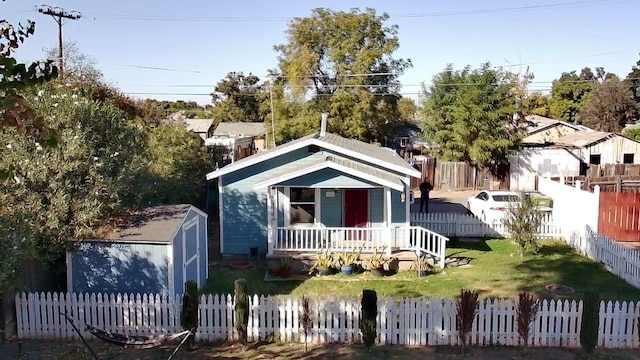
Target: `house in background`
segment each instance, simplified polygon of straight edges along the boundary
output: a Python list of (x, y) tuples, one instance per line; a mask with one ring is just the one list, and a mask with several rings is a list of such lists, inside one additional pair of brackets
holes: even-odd
[(214, 119), (202, 119), (196, 118), (190, 119), (186, 118), (182, 120), (185, 124), (187, 130), (199, 136), (204, 140), (210, 137), (213, 133), (213, 129)]
[(530, 115), (525, 117), (527, 126), (526, 130), (527, 134), (522, 143), (532, 144), (553, 142), (558, 139), (569, 134), (582, 131), (594, 131), (589, 128), (580, 125), (576, 125), (561, 121), (537, 115)]
[(567, 135), (555, 140), (555, 144), (574, 147), (573, 153), (587, 164), (591, 165), (610, 164), (640, 164), (640, 142), (615, 133), (592, 131), (588, 132), (577, 132)]
[(415, 155), (421, 155), (422, 151), (425, 146), (425, 143), (422, 138), (422, 131), (418, 122), (406, 121), (408, 122), (403, 122), (397, 126), (392, 137), (384, 139), (383, 146), (393, 149), (403, 158), (406, 160), (410, 160)]
[(540, 144), (538, 145), (530, 144), (519, 153), (509, 158), (509, 170), (510, 174), (509, 185), (510, 190), (515, 191), (519, 191), (532, 190), (536, 189), (536, 179), (538, 176), (551, 177), (558, 177), (562, 176), (567, 177), (580, 175), (581, 171), (585, 166), (581, 159), (574, 152), (575, 148), (568, 146), (561, 146), (553, 144)]
[(181, 295), (184, 291), (184, 283), (188, 280), (196, 281), (199, 287), (203, 285), (208, 276), (207, 214), (190, 205), (170, 205), (150, 207), (133, 216), (113, 234), (103, 239), (89, 239), (81, 242), (74, 251), (67, 252), (67, 292), (113, 294), (111, 293)]
[(218, 147), (222, 149), (221, 157), (218, 161), (218, 166), (221, 167), (266, 149), (266, 129), (263, 122), (223, 122), (217, 126), (210, 137), (205, 140), (205, 146)]
[(269, 257), (283, 257), (292, 254), (315, 253), (321, 250), (355, 250), (361, 248), (363, 252), (384, 251), (389, 254), (397, 249), (416, 249), (417, 245), (438, 244), (431, 254), (439, 257), (440, 264), (444, 267), (445, 238), (419, 226), (410, 226), (410, 178), (420, 178), (420, 172), (414, 169), (393, 150), (327, 133), (325, 119), (320, 132), (290, 142), (246, 158), (207, 174), (207, 180), (216, 180), (218, 189), (220, 220), (220, 252), (225, 255), (265, 254)]

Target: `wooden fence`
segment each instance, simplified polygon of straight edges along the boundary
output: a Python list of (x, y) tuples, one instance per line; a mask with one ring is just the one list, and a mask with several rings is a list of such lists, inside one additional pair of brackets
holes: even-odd
[[(489, 224), (484, 222), (476, 216), (467, 214), (455, 213), (411, 213), (410, 223), (415, 226), (420, 226), (442, 235), (449, 237), (508, 237), (509, 235), (504, 225), (501, 221), (495, 221)], [(540, 238), (559, 238), (561, 235), (561, 226), (554, 223), (551, 214), (545, 214), (539, 227), (537, 236)]]
[(607, 192), (601, 191), (599, 195), (600, 199), (598, 223), (598, 233), (605, 235), (617, 241), (626, 242), (636, 242), (640, 241), (640, 193)]
[(480, 170), (464, 162), (449, 162), (439, 161), (434, 158), (428, 158), (424, 161), (415, 163), (414, 167), (422, 173), (422, 179), (412, 179), (411, 186), (412, 189), (417, 189), (424, 178), (429, 180), (435, 190), (445, 190), (450, 191), (461, 190), (484, 189), (498, 189), (509, 190), (509, 175), (501, 180), (494, 176), (487, 170)]
[[(23, 293), (16, 297), (19, 337), (23, 339), (77, 339), (75, 332), (58, 312), (65, 311), (72, 317), (79, 328), (84, 329), (86, 323), (108, 331), (132, 335), (154, 335), (181, 331), (179, 312), (181, 306), (179, 297), (171, 301), (168, 297), (152, 296), (53, 294)], [(423, 345), (459, 345), (456, 327), (456, 307), (454, 299), (402, 298), (378, 298), (377, 343), (382, 344)], [(255, 296), (250, 298), (248, 336), (250, 341), (264, 340), (270, 337), (286, 342), (300, 342), (305, 340), (300, 325), (301, 299), (294, 297)], [(341, 298), (311, 298), (312, 329), (307, 340), (311, 343), (345, 343), (362, 341), (359, 330), (360, 300), (357, 296)], [(582, 303), (568, 300), (543, 300), (535, 320), (529, 341), (533, 346), (580, 347), (579, 337)], [(508, 299), (481, 299), (471, 335), (471, 344), (478, 346), (501, 345), (514, 346), (519, 344), (516, 316), (516, 301)], [(640, 346), (638, 331), (638, 314), (640, 302), (601, 302), (598, 346), (608, 348), (636, 348)], [(196, 337), (200, 340), (238, 340), (234, 328), (234, 298), (230, 295), (203, 295), (200, 300), (200, 324)], [(83, 336), (92, 337), (89, 333), (83, 331)]]

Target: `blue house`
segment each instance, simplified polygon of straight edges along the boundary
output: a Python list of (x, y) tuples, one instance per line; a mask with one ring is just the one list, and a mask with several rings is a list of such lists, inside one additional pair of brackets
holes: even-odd
[(421, 227), (410, 225), (410, 177), (420, 178), (421, 174), (392, 150), (325, 132), (327, 123), (323, 123), (321, 132), (298, 139), (269, 150), (245, 158), (207, 174), (207, 180), (217, 180), (220, 220), (220, 253), (229, 255), (264, 254), (269, 257), (292, 256), (298, 253), (312, 253), (323, 250), (338, 251), (360, 250), (364, 252), (383, 251), (390, 255), (393, 251), (410, 249), (435, 256), (444, 266), (444, 251), (446, 238)]
[(159, 294), (182, 295), (184, 290), (184, 283), (188, 280), (197, 281), (199, 288), (208, 278), (207, 214), (190, 205), (150, 206), (130, 219), (113, 234), (105, 239), (86, 240), (81, 242), (74, 251), (67, 252), (67, 283), (69, 292), (84, 293), (98, 293)]

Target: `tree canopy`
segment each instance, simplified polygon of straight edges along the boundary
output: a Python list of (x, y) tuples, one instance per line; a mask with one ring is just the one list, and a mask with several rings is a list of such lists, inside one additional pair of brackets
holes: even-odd
[(218, 122), (260, 122), (264, 121), (264, 115), (261, 109), (261, 103), (268, 99), (263, 87), (260, 83), (260, 79), (255, 75), (251, 74), (246, 75), (242, 72), (229, 72), (226, 77), (218, 82), (213, 93), (211, 94), (214, 106), (212, 110), (214, 120)]
[(487, 168), (497, 172), (513, 152), (518, 149), (521, 135), (514, 121), (516, 103), (513, 89), (514, 85), (509, 74), (499, 69), (492, 68), (488, 62), (475, 69), (468, 66), (461, 70), (456, 70), (449, 64), (444, 71), (434, 76), (424, 108), (423, 132), (427, 141), (435, 145), (436, 156), (446, 161), (462, 161), (481, 168)]
[(633, 94), (627, 85), (623, 83), (616, 77), (611, 77), (598, 86), (588, 95), (579, 113), (579, 117), (583, 125), (593, 128), (595, 130), (609, 132), (618, 132), (622, 130), (626, 124), (636, 117), (637, 113), (636, 104), (633, 98)]
[(281, 104), (287, 96), (291, 102), (288, 107), (295, 107), (296, 111), (278, 111), (276, 118), (278, 130), (285, 128), (287, 132), (277, 131), (278, 142), (285, 141), (317, 131), (320, 126), (320, 114), (326, 112), (329, 116), (328, 130), (349, 137), (368, 141), (379, 139), (387, 135), (399, 118), (398, 107), (400, 83), (398, 79), (411, 64), (410, 60), (394, 58), (393, 54), (399, 47), (398, 26), (384, 26), (389, 17), (386, 13), (378, 16), (374, 9), (343, 11), (336, 11), (320, 8), (312, 10), (310, 17), (292, 19), (286, 31), (288, 42), (274, 47), (278, 54), (279, 68), (273, 73), (277, 79), (273, 85), (277, 84), (286, 89), (278, 94)]

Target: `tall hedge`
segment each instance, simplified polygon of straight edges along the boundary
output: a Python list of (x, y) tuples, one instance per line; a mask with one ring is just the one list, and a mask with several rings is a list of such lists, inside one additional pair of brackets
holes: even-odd
[(583, 302), (583, 308), (580, 335), (581, 346), (585, 352), (589, 353), (593, 352), (597, 344), (599, 320), (600, 297), (598, 293), (591, 291), (584, 293)]
[(238, 333), (240, 341), (243, 345), (247, 343), (247, 332), (249, 313), (248, 290), (247, 280), (240, 278), (242, 279), (237, 279), (234, 283), (235, 301), (236, 329)]
[(360, 328), (363, 338), (363, 342), (368, 350), (374, 344), (377, 335), (376, 326), (376, 321), (378, 309), (377, 308), (377, 293), (373, 290), (367, 290), (363, 290), (361, 304), (362, 308), (362, 312), (360, 324)]

